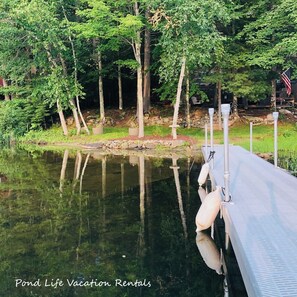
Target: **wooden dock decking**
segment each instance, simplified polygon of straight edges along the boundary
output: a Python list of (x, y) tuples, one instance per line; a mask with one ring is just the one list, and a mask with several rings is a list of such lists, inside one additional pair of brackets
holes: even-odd
[[(292, 297), (297, 296), (297, 178), (240, 147), (231, 145), (229, 149), (230, 161), (230, 191), (233, 203), (224, 203), (224, 219), (239, 266), (246, 288), (249, 297)], [(224, 165), (223, 146), (215, 146), (214, 164), (210, 174), (216, 185), (224, 187)], [(207, 158), (205, 148), (203, 148), (204, 157)]]

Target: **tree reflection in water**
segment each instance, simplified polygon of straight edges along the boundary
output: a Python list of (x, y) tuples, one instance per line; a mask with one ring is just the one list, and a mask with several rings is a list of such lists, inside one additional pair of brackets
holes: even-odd
[[(1, 196), (0, 233), (2, 243), (0, 247), (0, 287), (2, 296), (20, 297), (29, 296), (110, 296), (114, 297), (155, 296), (185, 297), (198, 296), (208, 297), (223, 296), (222, 278), (206, 267), (197, 250), (195, 242), (195, 215), (200, 203), (197, 196), (196, 184), (197, 176), (190, 176), (189, 183), (187, 159), (178, 159), (179, 167), (177, 174), (170, 167), (173, 160), (152, 158), (140, 154), (134, 161), (134, 166), (130, 164), (128, 157), (94, 154), (85, 154), (81, 152), (66, 151), (61, 154), (57, 153), (14, 150), (1, 150), (0, 155), (0, 172), (7, 177), (7, 182), (0, 184), (0, 193), (11, 191), (10, 197)], [(37, 287), (26, 286), (15, 288), (15, 278), (31, 281), (40, 279), (41, 282), (61, 279), (66, 284), (55, 289), (43, 286)], [(66, 280), (85, 281), (95, 280), (109, 282), (112, 286), (92, 287), (75, 287), (67, 285)], [(152, 287), (118, 287), (114, 285), (116, 279), (134, 281), (150, 282)], [(182, 193), (186, 193), (190, 197), (182, 201)]]

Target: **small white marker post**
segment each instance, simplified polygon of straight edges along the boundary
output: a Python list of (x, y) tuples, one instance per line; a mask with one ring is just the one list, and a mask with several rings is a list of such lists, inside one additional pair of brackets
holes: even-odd
[[(214, 108), (209, 108), (208, 111), (210, 119), (210, 151), (213, 152), (213, 122)], [(211, 166), (213, 169), (213, 158), (211, 161)]]
[(229, 134), (228, 130), (228, 126), (230, 110), (230, 104), (223, 104), (222, 103), (221, 108), (223, 119), (224, 139), (224, 175), (225, 195), (225, 202), (229, 202), (230, 198), (229, 189), (229, 181), (230, 177), (229, 166), (229, 143), (228, 134)]
[(277, 167), (278, 159), (278, 134), (277, 136), (278, 130), (278, 125), (277, 127), (279, 112), (273, 112), (274, 126), (274, 166)]
[(250, 122), (250, 153), (254, 152), (253, 151), (253, 122)]

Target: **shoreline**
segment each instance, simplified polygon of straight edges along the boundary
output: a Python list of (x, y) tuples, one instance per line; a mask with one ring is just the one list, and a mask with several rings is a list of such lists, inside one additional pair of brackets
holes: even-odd
[(96, 141), (97, 142), (83, 143), (77, 142), (73, 143), (61, 142), (55, 142), (51, 143), (34, 141), (22, 142), (20, 146), (34, 146), (46, 149), (80, 149), (86, 152), (100, 152), (105, 155), (107, 154), (122, 155), (136, 155), (163, 156), (165, 155), (170, 157), (173, 155), (177, 155), (186, 157), (195, 156), (201, 152), (201, 149), (197, 142), (192, 137), (179, 136), (178, 139), (174, 140), (168, 137), (146, 137), (142, 139), (139, 139), (135, 137), (127, 137), (116, 139)]

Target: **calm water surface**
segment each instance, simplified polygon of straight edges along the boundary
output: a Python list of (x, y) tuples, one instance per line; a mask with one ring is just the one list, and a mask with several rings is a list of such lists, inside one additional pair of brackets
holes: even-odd
[(189, 170), (192, 160), (178, 159), (163, 159), (128, 156), (103, 156), (98, 153), (88, 154), (67, 151), (60, 153), (45, 152), (40, 153), (17, 150), (1, 150), (0, 155), (0, 173), (1, 177), (0, 190), (0, 239), (0, 296), (16, 296), (20, 297), (33, 296), (77, 296), (132, 297), (136, 296), (205, 297), (224, 296), (223, 283), (224, 277), (207, 267), (196, 247), (195, 216), (201, 202), (197, 194), (197, 173)]

